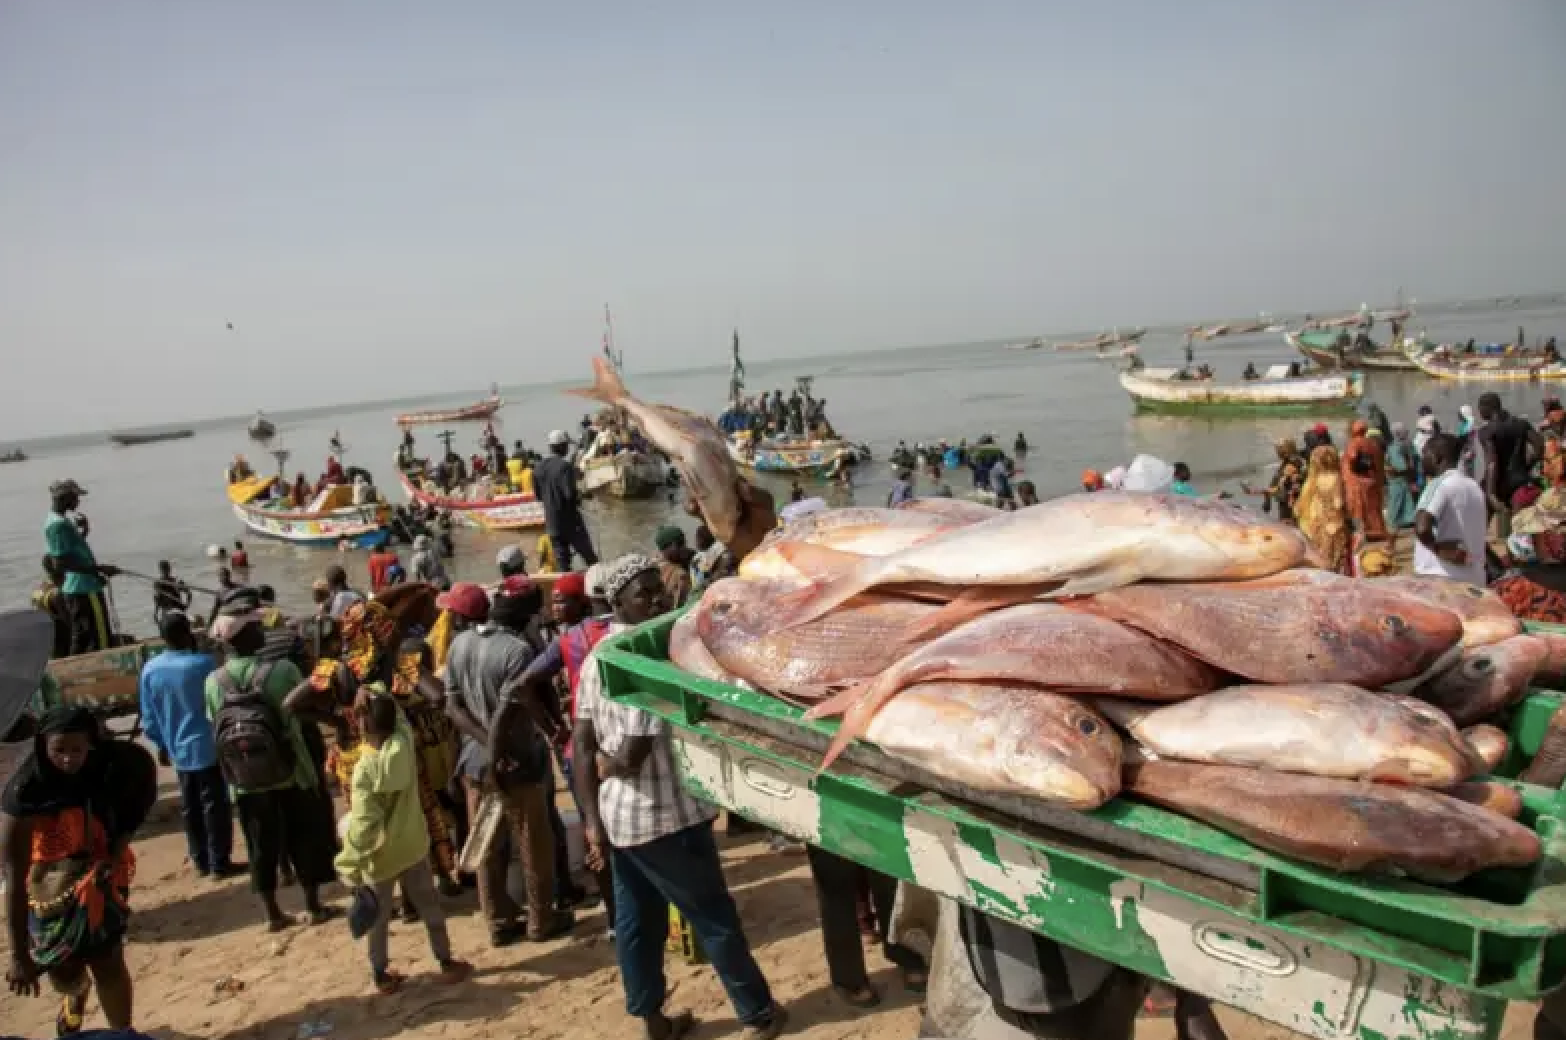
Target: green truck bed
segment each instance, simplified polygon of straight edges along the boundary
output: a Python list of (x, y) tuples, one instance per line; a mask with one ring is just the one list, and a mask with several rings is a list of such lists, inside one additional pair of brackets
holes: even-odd
[[(663, 717), (673, 725), (683, 782), (698, 795), (747, 818), (1120, 964), (1248, 1011), (1312, 1037), (1423, 1040), (1494, 1037), (1509, 999), (1535, 999), (1566, 979), (1566, 808), (1557, 793), (1517, 783), (1526, 807), (1521, 820), (1539, 833), (1546, 855), (1533, 869), (1485, 872), (1452, 889), (1393, 879), (1342, 876), (1274, 856), (1195, 820), (1121, 798), (1087, 814), (964, 789), (858, 743), (825, 774), (815, 770), (835, 723), (804, 721), (800, 710), (768, 696), (688, 675), (665, 660), (671, 615), (601, 644), (599, 657), (608, 693)], [(1560, 694), (1537, 692), (1513, 715), (1514, 750), (1506, 765), (1514, 774), (1534, 751)]]

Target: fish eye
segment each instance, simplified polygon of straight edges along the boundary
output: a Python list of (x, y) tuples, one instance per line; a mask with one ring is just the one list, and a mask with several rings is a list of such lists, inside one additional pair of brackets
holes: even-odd
[(711, 609), (714, 614), (724, 615), (732, 611), (734, 604), (728, 601), (720, 600), (712, 604)]
[(1099, 731), (1100, 727), (1097, 721), (1084, 715), (1077, 720), (1077, 727), (1080, 733), (1085, 736), (1093, 736)]
[(1494, 671), (1495, 667), (1495, 663), (1489, 656), (1481, 656), (1473, 660), (1473, 670), (1480, 673), (1488, 673)]
[(1394, 635), (1401, 636), (1407, 634), (1412, 628), (1404, 619), (1397, 615), (1389, 615), (1382, 620), (1383, 626)]

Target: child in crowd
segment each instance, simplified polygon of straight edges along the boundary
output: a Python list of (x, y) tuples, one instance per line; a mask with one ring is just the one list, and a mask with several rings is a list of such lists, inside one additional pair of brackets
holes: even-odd
[[(390, 970), (388, 944), (394, 889), (400, 882), (405, 900), (411, 904), (424, 923), (444, 981), (457, 984), (472, 975), (471, 965), (453, 957), (443, 908), (436, 892), (429, 860), (430, 840), (419, 798), (413, 735), (390, 695), (364, 691), (359, 698), (364, 742), (368, 748), (355, 766), (352, 778), (353, 792), (342, 849), (334, 863), (342, 880), (353, 889), (371, 889), (376, 910), (368, 932), (368, 952), (376, 989), (383, 994), (395, 993), (404, 979)], [(363, 892), (356, 894), (356, 903), (365, 900)]]

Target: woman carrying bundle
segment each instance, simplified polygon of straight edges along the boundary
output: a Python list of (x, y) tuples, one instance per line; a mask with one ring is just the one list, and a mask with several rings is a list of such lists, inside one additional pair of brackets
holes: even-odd
[(1331, 445), (1320, 445), (1311, 453), (1307, 475), (1297, 503), (1296, 513), (1300, 529), (1310, 543), (1322, 567), (1340, 573), (1348, 573), (1350, 543), (1347, 511), (1339, 455)]

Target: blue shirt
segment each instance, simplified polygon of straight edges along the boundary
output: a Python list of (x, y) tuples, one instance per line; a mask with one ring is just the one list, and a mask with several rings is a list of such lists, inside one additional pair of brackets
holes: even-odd
[[(96, 561), (86, 539), (71, 519), (59, 513), (51, 512), (46, 520), (44, 531), (47, 555), (56, 559), (90, 567), (96, 566)], [(100, 592), (104, 589), (104, 581), (95, 573), (83, 573), (75, 571), (65, 571), (62, 583), (62, 592), (67, 595), (84, 595)]]
[(1183, 481), (1176, 480), (1171, 483), (1170, 488), (1171, 493), (1179, 495), (1194, 497), (1199, 497), (1197, 492), (1190, 483)]
[(139, 690), (143, 727), (149, 741), (168, 754), (175, 769), (181, 772), (191, 772), (210, 768), (216, 764), (215, 741), (204, 695), (205, 679), (218, 666), (212, 655), (191, 651), (166, 650), (147, 662), (140, 675)]
[(888, 506), (893, 507), (910, 500), (914, 497), (912, 485), (908, 481), (898, 480), (893, 483), (888, 502)]

